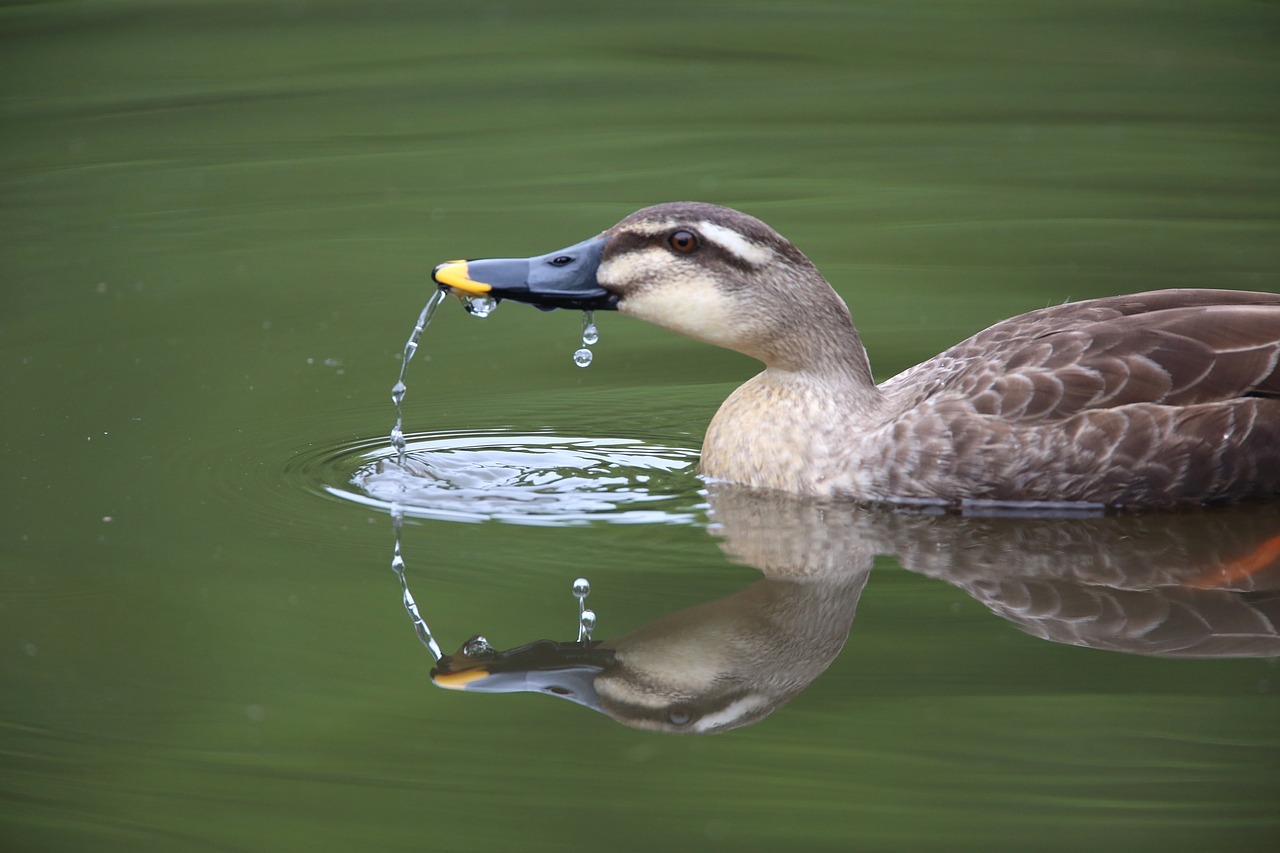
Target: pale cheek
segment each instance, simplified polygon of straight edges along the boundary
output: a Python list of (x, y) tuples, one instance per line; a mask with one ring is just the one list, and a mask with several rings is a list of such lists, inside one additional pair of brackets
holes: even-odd
[(664, 275), (669, 275), (670, 271), (665, 269), (666, 253), (659, 248), (650, 248), (642, 251), (626, 253), (603, 261), (597, 271), (597, 279), (603, 286), (625, 288), (629, 284), (633, 286), (646, 282), (659, 279)]
[(619, 311), (689, 337), (715, 345), (737, 349), (742, 331), (729, 321), (729, 306), (714, 286), (702, 280), (687, 279), (683, 281), (671, 282), (670, 286), (652, 287), (623, 299), (619, 305)]

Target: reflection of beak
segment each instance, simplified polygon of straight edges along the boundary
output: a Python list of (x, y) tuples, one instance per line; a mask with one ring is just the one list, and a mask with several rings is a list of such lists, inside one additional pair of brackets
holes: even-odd
[(545, 309), (566, 308), (585, 310), (611, 310), (616, 308), (617, 298), (599, 285), (596, 274), (608, 237), (596, 237), (570, 247), (541, 256), (516, 259), (486, 259), (444, 262), (433, 270), (433, 280), (459, 296), (485, 296), (528, 303)]
[(435, 685), (449, 689), (488, 693), (533, 692), (557, 696), (600, 711), (600, 700), (594, 688), (594, 678), (614, 661), (614, 651), (598, 647), (598, 643), (559, 642), (541, 640), (511, 650), (499, 651), (485, 645), (480, 653), (472, 655), (466, 653), (471, 641), (453, 655), (444, 655), (430, 674)]

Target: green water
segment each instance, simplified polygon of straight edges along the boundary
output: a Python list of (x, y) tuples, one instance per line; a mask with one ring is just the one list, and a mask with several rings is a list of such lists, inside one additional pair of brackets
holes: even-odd
[[(886, 377), (1005, 316), (1063, 300), (1177, 285), (1280, 291), (1280, 6), (1263, 2), (570, 3), (84, 2), (0, 6), (0, 423), (5, 501), (0, 533), (0, 833), (5, 849), (156, 850), (975, 849), (1266, 850), (1280, 831), (1280, 672), (1273, 660), (1166, 660), (1053, 644), (1022, 633), (959, 588), (880, 557), (866, 585), (846, 649), (807, 690), (759, 724), (703, 739), (644, 733), (547, 696), (472, 696), (437, 689), (400, 603), (387, 513), (327, 494), (321, 487), (391, 427), (390, 387), (434, 264), (448, 258), (541, 253), (589, 237), (641, 205), (690, 197), (744, 208), (795, 240), (849, 300), (878, 374)], [(575, 368), (581, 316), (506, 305), (483, 323), (446, 304), (410, 370), (405, 429), (634, 438), (690, 449), (722, 398), (755, 369), (750, 360), (604, 314), (592, 367)], [(573, 637), (572, 578), (588, 575), (603, 637), (630, 632), (666, 613), (740, 592), (759, 574), (729, 561), (701, 523), (555, 527), (410, 519), (404, 542), (417, 601), (448, 650), (478, 631), (504, 649), (540, 637)]]

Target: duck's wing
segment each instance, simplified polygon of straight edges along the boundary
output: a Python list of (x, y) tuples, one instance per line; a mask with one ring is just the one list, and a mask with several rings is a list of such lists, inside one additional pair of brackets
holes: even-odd
[(975, 414), (993, 415), (1008, 423), (1060, 421), (1082, 412), (1145, 403), (1180, 407), (1252, 397), (1280, 399), (1280, 294), (1202, 290), (1170, 290), (1066, 304), (1024, 314), (999, 323), (884, 384), (885, 393), (909, 395), (919, 401), (963, 400)]

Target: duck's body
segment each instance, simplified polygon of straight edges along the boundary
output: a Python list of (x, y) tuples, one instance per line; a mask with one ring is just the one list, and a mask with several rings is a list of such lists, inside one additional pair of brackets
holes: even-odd
[[(1280, 295), (1179, 289), (1096, 300), (1035, 311), (1005, 321), (866, 392), (865, 386), (852, 394), (818, 377), (767, 369), (732, 394), (710, 424), (703, 450), (703, 470), (710, 477), (805, 494), (894, 502), (1086, 502), (1123, 506), (1201, 503), (1280, 493), (1280, 343)], [(807, 430), (808, 442), (793, 441)]]
[(513, 261), (456, 262), (437, 268), (437, 280), (456, 289), (554, 305), (611, 307), (676, 331), (759, 358), (767, 368), (728, 397), (708, 427), (701, 465), (706, 477), (800, 494), (888, 502), (1082, 502), (1131, 507), (1217, 502), (1280, 494), (1280, 295), (1237, 291), (1169, 290), (1060, 305), (1008, 319), (877, 386), (847, 307), (803, 254), (764, 223), (736, 211), (694, 202), (642, 209), (591, 241), (529, 261), (524, 291), (506, 284)]

